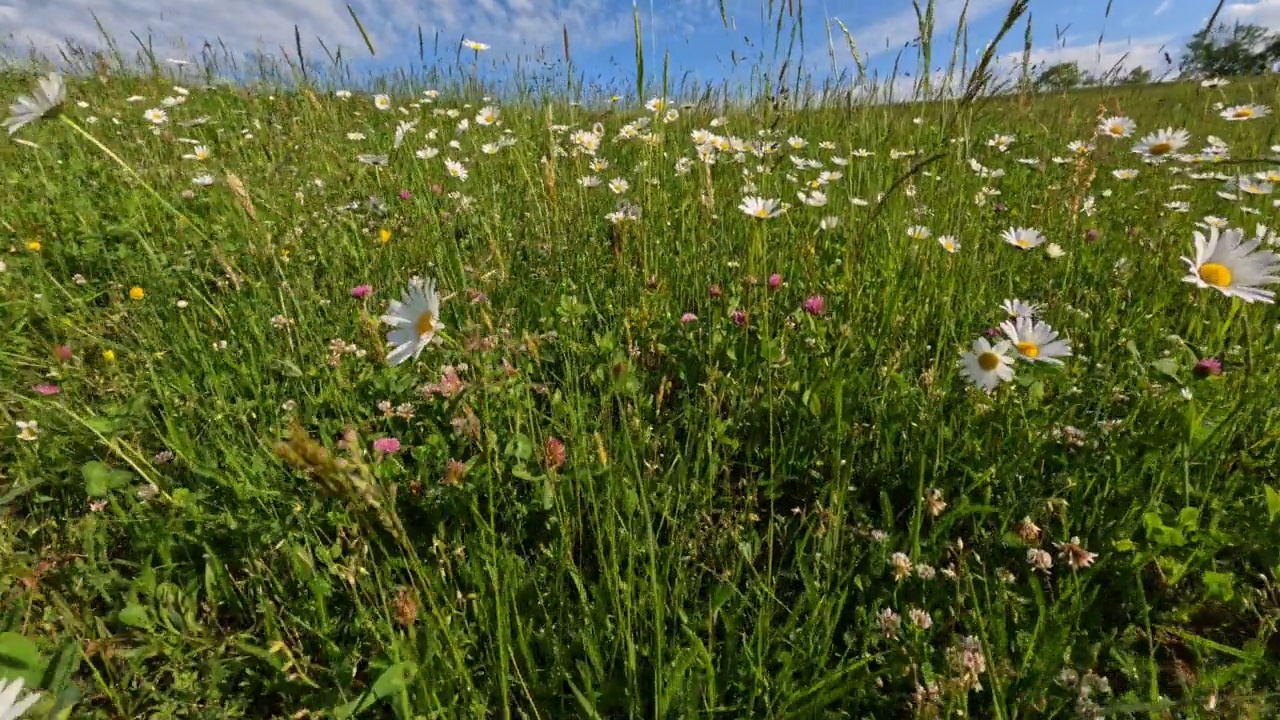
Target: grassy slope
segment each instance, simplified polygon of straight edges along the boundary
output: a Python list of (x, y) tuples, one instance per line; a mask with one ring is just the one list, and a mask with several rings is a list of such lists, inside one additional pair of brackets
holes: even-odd
[[(1267, 124), (1222, 122), (1207, 106), (1219, 99), (1280, 104), (1274, 84), (1238, 82), (1218, 92), (1188, 85), (1009, 100), (964, 114), (954, 132), (969, 137), (877, 215), (850, 198), (872, 199), (909, 165), (889, 149), (940, 147), (945, 106), (815, 111), (766, 119), (812, 145), (786, 153), (752, 177), (762, 195), (794, 200), (789, 154), (853, 158), (824, 210), (800, 207), (765, 223), (734, 208), (743, 195), (740, 166), (723, 157), (709, 175), (672, 168), (711, 113), (687, 112), (655, 145), (612, 139), (633, 109), (605, 120), (605, 178), (626, 177), (643, 221), (616, 232), (604, 218), (615, 198), (577, 185), (583, 158), (540, 159), (549, 152), (545, 108), (503, 107), (517, 144), (489, 158), (476, 149), (501, 131), (476, 127), (447, 149), (456, 121), (408, 107), (422, 122), (401, 150), (391, 149), (396, 119), (368, 99), (193, 90), (172, 121), (210, 115), (208, 125), (152, 133), (140, 115), (172, 90), (140, 81), (75, 83), (69, 111), (192, 220), (184, 224), (70, 128), (54, 120), (23, 130), (40, 149), (0, 143), (7, 273), (0, 274), (0, 627), (35, 641), (48, 665), (31, 672), (56, 691), (75, 685), (84, 717), (281, 717), (337, 708), (365, 716), (897, 717), (921, 684), (978, 718), (1071, 713), (1079, 691), (1063, 686), (1062, 670), (1096, 671), (1112, 686), (1094, 700), (1148, 708), (1162, 697), (1194, 715), (1212, 693), (1242, 713), (1271, 706), (1277, 647), (1277, 356), (1272, 306), (1245, 306), (1180, 282), (1194, 221), (1205, 214), (1276, 223), (1269, 197), (1260, 218), (1217, 196), (1218, 182), (1196, 181), (1138, 164), (1128, 141), (1100, 140), (1091, 188), (1071, 166), (1013, 161), (1061, 154), (1091, 133), (1098, 104), (1132, 115), (1142, 131), (1181, 126), (1228, 140), (1236, 158), (1266, 151)], [(1074, 342), (1064, 369), (1019, 366), (1019, 379), (988, 399), (965, 385), (956, 354), (1000, 318), (1007, 296), (1044, 303), (1046, 319)], [(397, 488), (380, 513), (360, 499), (360, 487), (295, 473), (271, 448), (294, 419), (330, 447), (347, 425), (369, 442), (393, 436), (404, 448), (371, 469), (374, 493)], [(443, 305), (450, 340), (415, 363), (388, 370), (377, 317), (413, 274), (433, 275), (450, 299)], [(1096, 565), (1029, 569), (1018, 521), (1029, 516), (1052, 544), (1073, 537), (1099, 555)], [(1067, 252), (1019, 252), (998, 239), (1012, 225), (1037, 227)], [(1003, 206), (974, 206), (973, 157), (1008, 174), (993, 182)], [(986, 659), (980, 691), (965, 687), (961, 647), (968, 637)], [(192, 187), (190, 177), (233, 172), (248, 190), (253, 216), (225, 184)], [(466, 365), (459, 395), (427, 398), (444, 364)], [(894, 581), (890, 556), (899, 551), (939, 572)], [(913, 223), (962, 243), (958, 255), (908, 238)], [(1222, 357), (1225, 374), (1203, 382), (1190, 374), (1197, 357)], [(763, 120), (733, 115), (720, 131), (751, 139)], [(905, 617), (898, 638), (885, 638), (878, 615), (888, 608)], [(208, 144), (213, 156), (189, 162), (180, 136)], [(467, 158), (466, 182), (445, 177), (444, 157)], [(568, 460), (547, 470), (546, 442), (562, 439)], [(15, 421), (37, 419), (41, 438), (16, 441)], [(412, 403), (413, 418), (385, 417), (379, 402)], [(993, 132), (1017, 135), (1006, 155), (984, 146)], [(1072, 196), (1095, 195), (1097, 213), (1077, 218)], [(387, 168), (359, 164), (359, 152), (391, 153)], [(937, 487), (949, 505), (937, 517), (922, 498)], [(442, 482), (451, 459), (467, 464), (456, 486)], [(555, 121), (589, 126), (591, 118), (563, 107)], [(805, 314), (805, 297), (825, 296), (826, 315)], [(914, 628), (908, 610), (931, 613), (932, 628)], [(1113, 179), (1112, 167), (1142, 167), (1136, 180)], [(436, 145), (439, 158), (416, 160), (413, 149)], [(1192, 213), (1168, 212), (1163, 203), (1184, 198)], [(332, 362), (331, 341), (358, 345)], [(35, 383), (57, 383), (61, 393), (41, 396)], [(817, 222), (835, 214), (842, 224), (828, 233)], [(373, 295), (352, 298), (351, 287), (371, 283)], [(60, 362), (54, 348), (69, 343), (73, 358)]]

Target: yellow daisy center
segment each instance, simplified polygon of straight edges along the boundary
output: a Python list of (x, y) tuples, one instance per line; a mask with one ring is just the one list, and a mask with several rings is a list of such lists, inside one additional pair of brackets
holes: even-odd
[(1150, 154), (1155, 155), (1162, 155), (1168, 153), (1173, 149), (1172, 144), (1166, 141), (1167, 142), (1160, 142), (1152, 144), (1149, 149)]
[(1039, 356), (1040, 350), (1037, 344), (1027, 341), (1026, 341), (1016, 343), (1017, 350), (1024, 356), (1030, 358), (1035, 358)]
[(768, 210), (763, 207), (755, 208), (754, 215), (760, 218), (764, 218), (768, 216)]
[(949, 252), (954, 252), (955, 248), (954, 243), (950, 241), (943, 242), (944, 249)]
[(1214, 263), (1205, 263), (1199, 269), (1198, 273), (1200, 278), (1205, 282), (1210, 285), (1221, 288), (1230, 286), (1232, 281), (1232, 273), (1230, 269), (1222, 264)]
[(1242, 108), (1237, 110), (1233, 114), (1233, 118), (1248, 118), (1253, 116), (1253, 110), (1249, 108)]
[(1001, 358), (996, 352), (988, 351), (979, 355), (977, 359), (978, 366), (983, 370), (989, 372), (995, 370), (1001, 363)]
[(1124, 135), (1124, 127), (1118, 124), (1114, 124), (1109, 126), (1108, 130), (1111, 134), (1116, 135)]
[(437, 326), (434, 316), (429, 312), (424, 312), (417, 320), (415, 324), (415, 329), (419, 337), (434, 332)]
[(1021, 248), (1028, 248), (1029, 242), (1024, 238), (1017, 238), (1015, 241), (1016, 245)]

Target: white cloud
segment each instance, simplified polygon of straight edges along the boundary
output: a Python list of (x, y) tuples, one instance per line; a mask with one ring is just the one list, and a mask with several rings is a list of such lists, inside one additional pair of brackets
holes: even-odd
[[(1179, 49), (1179, 41), (1171, 35), (1120, 41), (1107, 41), (1082, 45), (1070, 45), (1033, 49), (1030, 55), (1033, 76), (1038, 71), (1058, 63), (1076, 62), (1081, 70), (1096, 75), (1108, 72), (1118, 67), (1122, 72), (1140, 67), (1147, 68), (1157, 79), (1167, 72), (1177, 71), (1166, 62), (1164, 55), (1166, 51), (1172, 56), (1176, 56)], [(1005, 54), (1001, 59), (1003, 67), (1021, 69), (1022, 52)]]
[(1244, 24), (1253, 24), (1273, 29), (1280, 29), (1280, 0), (1258, 0), (1254, 2), (1233, 2), (1224, 6), (1219, 18), (1224, 23), (1231, 24), (1237, 21)]
[[(281, 46), (294, 55), (294, 28), (297, 24), (307, 54), (322, 55), (317, 37), (332, 50), (341, 45), (345, 59), (368, 58), (368, 52), (343, 0), (187, 0), (159, 5), (153, 0), (0, 0), (0, 39), (11, 52), (31, 49), (54, 58), (66, 39), (98, 49), (104, 44), (90, 11), (96, 14), (112, 38), (129, 57), (141, 49), (130, 33), (151, 41), (158, 56), (197, 57), (205, 41), (218, 50), (220, 40), (237, 55), (251, 50), (279, 54)], [(565, 26), (575, 48), (590, 49), (630, 36), (631, 16), (621, 16), (609, 0), (355, 0), (351, 2), (380, 56), (386, 58), (397, 50), (416, 53), (420, 26), (429, 50), (439, 30), (441, 51), (450, 53), (463, 35), (491, 44), (495, 54), (526, 54), (541, 46), (559, 50)]]

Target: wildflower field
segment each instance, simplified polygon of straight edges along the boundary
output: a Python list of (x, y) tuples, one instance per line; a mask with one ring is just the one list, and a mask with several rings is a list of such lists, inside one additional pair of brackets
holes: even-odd
[(0, 79), (13, 131), (0, 147), (0, 676), (36, 691), (28, 717), (157, 718), (519, 718), (1268, 717), (1280, 706), (1280, 380), (1274, 286), (1280, 147), (1273, 120), (1280, 84), (1266, 77), (912, 104), (734, 105), (633, 94), (604, 104), (501, 99), (463, 88), (248, 90), (167, 76), (51, 76), (12, 72)]

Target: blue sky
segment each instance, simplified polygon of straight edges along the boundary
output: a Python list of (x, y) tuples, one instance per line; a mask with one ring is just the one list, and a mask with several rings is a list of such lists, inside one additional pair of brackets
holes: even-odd
[[(439, 61), (454, 63), (459, 40), (466, 35), (492, 45), (479, 59), (483, 72), (512, 68), (517, 61), (526, 69), (563, 58), (563, 28), (568, 28), (572, 60), (580, 73), (629, 89), (634, 87), (635, 59), (631, 0), (350, 0), (378, 51), (371, 58), (342, 0), (193, 0), (159, 4), (152, 0), (0, 0), (0, 24), (9, 53), (31, 47), (52, 57), (65, 38), (101, 45), (91, 11), (126, 50), (137, 48), (129, 32), (150, 38), (159, 57), (195, 57), (204, 41), (218, 40), (238, 54), (255, 50), (294, 52), (294, 25), (298, 25), (307, 53), (321, 56), (318, 37), (331, 49), (338, 47), (364, 72), (419, 66), (418, 29), (422, 30), (429, 62), (439, 33)], [(1176, 57), (1188, 36), (1203, 24), (1217, 0), (1115, 0), (1108, 17), (1106, 0), (1031, 0), (1035, 63), (1075, 60), (1088, 70), (1105, 69), (1117, 63), (1165, 71), (1164, 50)], [(731, 27), (720, 19), (719, 0), (639, 0), (648, 71), (660, 72), (667, 52), (673, 76), (741, 86), (758, 60), (772, 66), (773, 36), (763, 0), (724, 0)], [(835, 19), (847, 26), (870, 72), (886, 77), (897, 60), (907, 72), (918, 73), (916, 53), (909, 45), (918, 36), (911, 0), (804, 0), (805, 68), (818, 75), (854, 69), (853, 57)], [(1011, 0), (969, 0), (967, 21), (971, 62), (996, 32)], [(1280, 0), (1228, 0), (1220, 17), (1280, 29)], [(950, 58), (951, 42), (964, 0), (936, 0), (935, 69)], [(1025, 24), (1020, 24), (998, 48), (1008, 64), (1021, 55)]]

